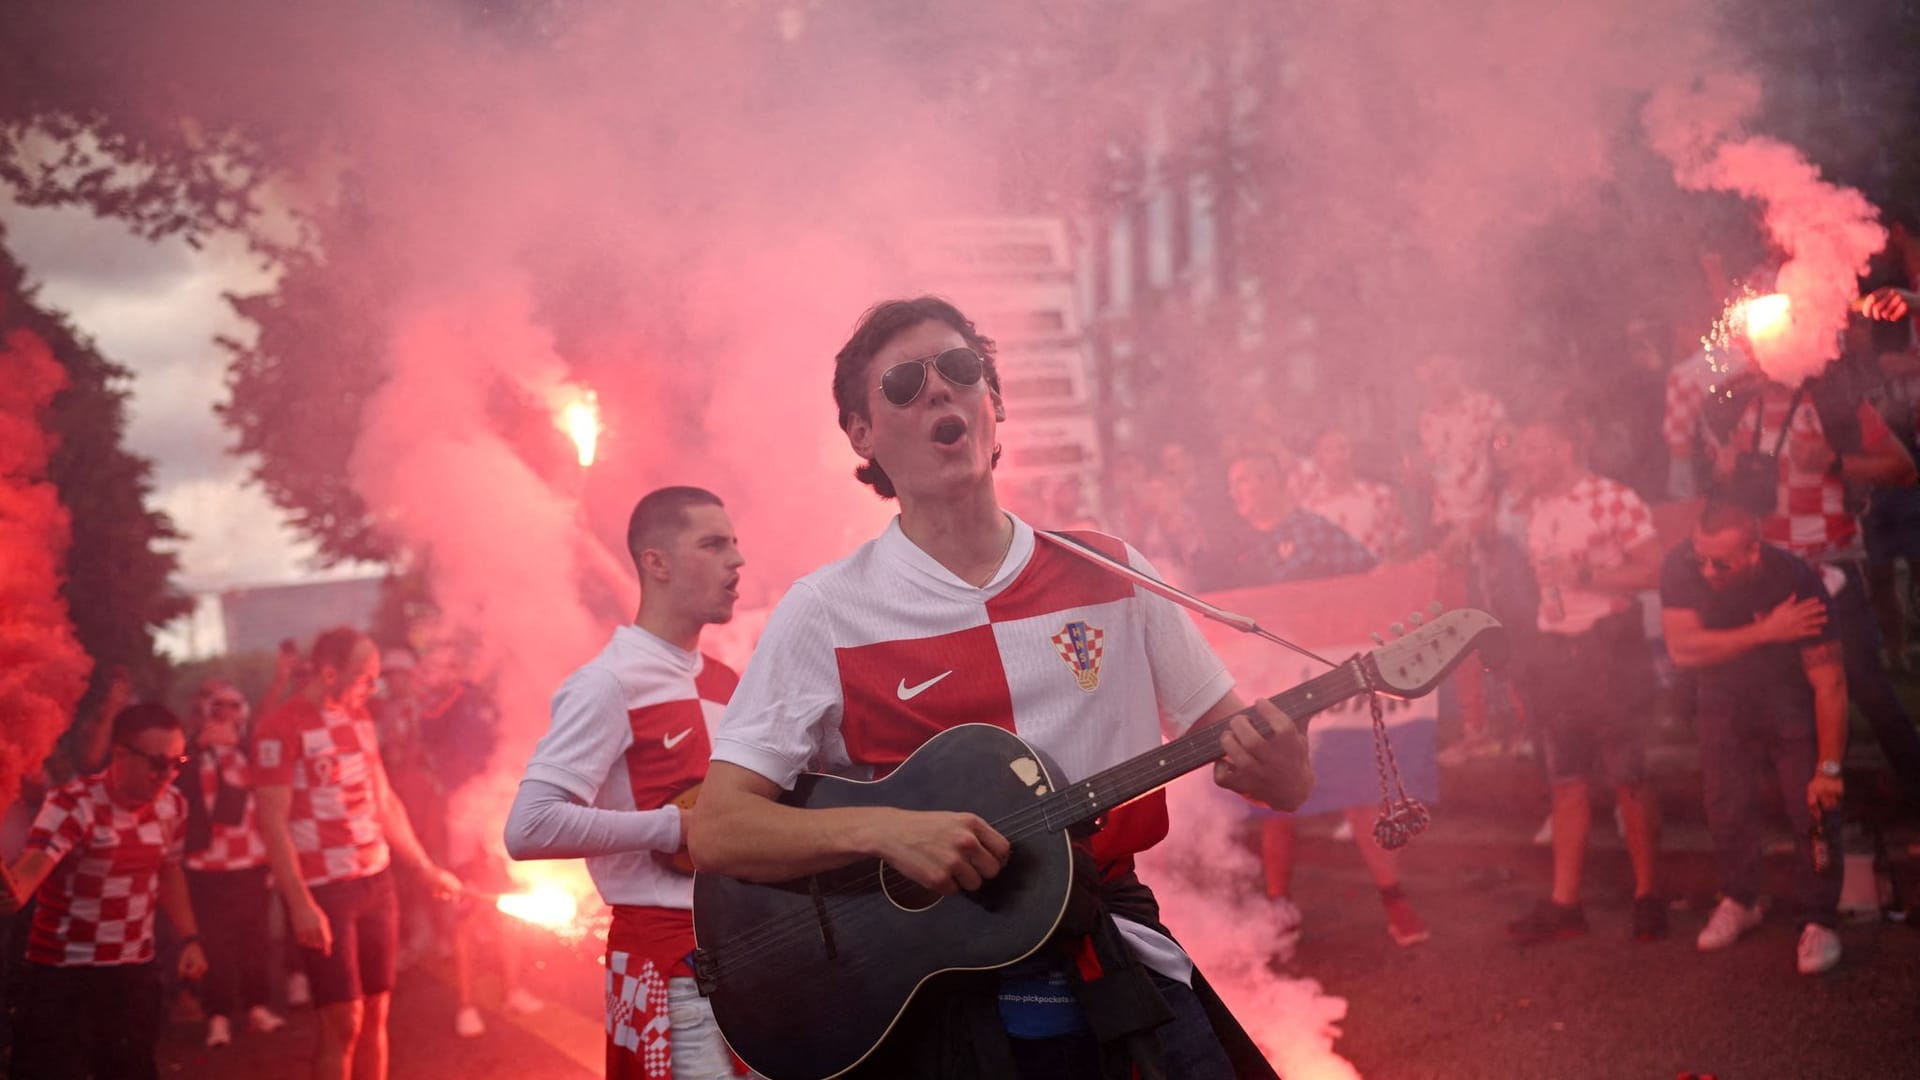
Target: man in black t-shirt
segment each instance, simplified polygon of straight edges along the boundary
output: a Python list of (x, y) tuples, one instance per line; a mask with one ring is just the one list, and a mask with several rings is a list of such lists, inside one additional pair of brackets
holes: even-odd
[[(1847, 688), (1836, 633), (1828, 619), (1830, 598), (1820, 574), (1804, 560), (1761, 541), (1756, 517), (1727, 504), (1709, 503), (1691, 538), (1668, 554), (1661, 577), (1664, 637), (1675, 665), (1698, 671), (1697, 724), (1708, 817), (1724, 896), (1696, 941), (1702, 952), (1725, 948), (1762, 921), (1755, 903), (1761, 884), (1759, 820), (1754, 798), (1755, 768), (1768, 763), (1776, 774), (1796, 843), (1794, 890), (1802, 930), (1796, 957), (1801, 974), (1818, 974), (1837, 964), (1841, 947), (1834, 927), (1841, 886), (1838, 807), (1844, 791), (1841, 766), (1846, 742)], [(1830, 857), (1816, 870), (1812, 837), (1816, 819)]]
[(1228, 485), (1238, 519), (1215, 549), (1202, 553), (1201, 588), (1209, 590), (1233, 589), (1362, 573), (1375, 569), (1380, 560), (1359, 541), (1328, 519), (1301, 507), (1291, 478), (1274, 455), (1262, 452), (1241, 454), (1229, 466)]

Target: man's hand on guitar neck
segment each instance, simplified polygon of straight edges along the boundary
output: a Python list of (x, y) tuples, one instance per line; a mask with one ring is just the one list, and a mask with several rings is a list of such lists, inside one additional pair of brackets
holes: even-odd
[(944, 895), (974, 890), (999, 873), (1010, 854), (1010, 843), (979, 816), (967, 812), (916, 811), (884, 808), (884, 817), (876, 823), (875, 854), (893, 868), (924, 887)]
[[(1215, 763), (1214, 774), (1216, 785), (1278, 810), (1293, 810), (1306, 801), (1315, 783), (1305, 734), (1288, 716), (1264, 698), (1256, 702), (1252, 710), (1273, 730), (1272, 736), (1262, 737), (1247, 716), (1234, 716), (1220, 742), (1227, 756)], [(1236, 692), (1231, 692), (1196, 722), (1204, 725), (1246, 709)]]

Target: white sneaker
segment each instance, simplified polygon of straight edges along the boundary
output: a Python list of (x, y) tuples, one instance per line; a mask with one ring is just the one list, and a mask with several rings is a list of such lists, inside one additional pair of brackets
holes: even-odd
[(1697, 948), (1701, 951), (1713, 951), (1726, 948), (1732, 945), (1743, 935), (1759, 925), (1763, 919), (1763, 913), (1758, 906), (1750, 908), (1729, 898), (1723, 898), (1696, 939)]
[(252, 1031), (265, 1034), (276, 1032), (285, 1026), (286, 1020), (263, 1005), (255, 1005), (248, 1011), (248, 1024)]
[(213, 1048), (231, 1045), (233, 1039), (230, 1021), (226, 1016), (214, 1016), (209, 1018), (205, 1043), (206, 1048)]
[(547, 1005), (544, 1001), (522, 987), (514, 987), (505, 995), (504, 1004), (507, 1010), (518, 1014), (529, 1015), (542, 1011)]
[(308, 978), (304, 972), (294, 972), (287, 977), (287, 1001), (290, 1006), (303, 1006), (311, 1003), (311, 994)]
[(1803, 930), (1797, 946), (1797, 966), (1800, 974), (1809, 975), (1825, 973), (1837, 965), (1841, 956), (1841, 944), (1837, 933), (1831, 929), (1814, 923), (1808, 923)]
[(457, 1035), (466, 1038), (474, 1038), (484, 1035), (486, 1028), (480, 1013), (473, 1005), (460, 1007), (456, 1015), (454, 1027)]

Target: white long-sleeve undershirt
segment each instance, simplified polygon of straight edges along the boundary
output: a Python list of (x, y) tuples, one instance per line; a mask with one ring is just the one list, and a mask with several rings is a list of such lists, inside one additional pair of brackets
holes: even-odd
[(674, 852), (682, 845), (681, 811), (672, 805), (645, 811), (624, 811), (581, 805), (563, 788), (543, 780), (523, 779), (505, 824), (504, 839), (508, 853), (516, 860), (577, 858), (645, 851)]

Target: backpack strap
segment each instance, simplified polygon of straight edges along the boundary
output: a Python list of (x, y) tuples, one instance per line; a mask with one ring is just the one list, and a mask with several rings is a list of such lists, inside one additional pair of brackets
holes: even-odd
[[(1773, 455), (1778, 460), (1790, 432), (1791, 426), (1806, 390), (1806, 385), (1804, 381), (1794, 390), (1781, 431), (1776, 440)], [(1764, 393), (1757, 404), (1759, 412), (1756, 418), (1755, 443), (1755, 450), (1758, 450), (1762, 431), (1764, 426)]]

